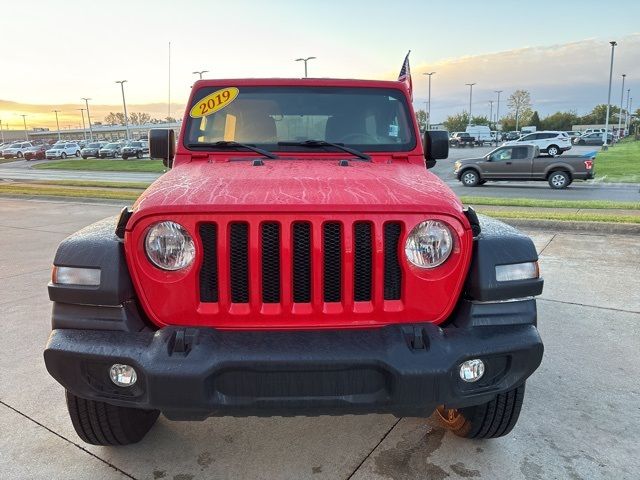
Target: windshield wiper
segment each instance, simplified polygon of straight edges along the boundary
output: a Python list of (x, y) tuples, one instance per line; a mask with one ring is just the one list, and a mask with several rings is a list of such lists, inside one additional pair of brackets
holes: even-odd
[(326, 147), (333, 147), (358, 157), (364, 160), (371, 160), (370, 156), (364, 153), (341, 144), (329, 142), (322, 140), (305, 140), (307, 141), (293, 142), (278, 142), (277, 146), (302, 146), (311, 148)]
[(215, 142), (211, 142), (191, 143), (186, 146), (189, 148), (214, 148), (229, 149), (244, 148), (264, 156), (271, 159), (278, 159), (279, 157), (275, 154), (269, 151), (250, 145), (233, 141), (219, 141)]

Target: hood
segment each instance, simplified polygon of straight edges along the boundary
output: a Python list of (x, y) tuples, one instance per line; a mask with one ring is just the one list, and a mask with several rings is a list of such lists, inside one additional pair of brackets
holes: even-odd
[(284, 160), (265, 160), (263, 166), (253, 166), (251, 160), (216, 162), (196, 161), (180, 165), (162, 176), (145, 191), (134, 205), (135, 216), (168, 213), (231, 211), (265, 212), (275, 209), (282, 211), (334, 211), (427, 212), (447, 214), (460, 218), (463, 205), (442, 181), (423, 166), (400, 161), (391, 164), (350, 161), (348, 166), (339, 166), (338, 160)]
[(482, 157), (468, 158), (456, 160), (456, 163), (459, 163), (458, 162), (463, 165), (466, 164), (476, 163), (482, 161), (484, 161), (484, 156)]

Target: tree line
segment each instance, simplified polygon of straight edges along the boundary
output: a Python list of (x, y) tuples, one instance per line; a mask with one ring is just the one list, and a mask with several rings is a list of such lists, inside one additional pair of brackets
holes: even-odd
[[(150, 114), (141, 112), (133, 112), (128, 114), (128, 123), (131, 125), (135, 125), (152, 124), (168, 122), (176, 122), (175, 117), (167, 117), (160, 119), (152, 118)], [(111, 112), (104, 117), (104, 124), (109, 125), (125, 125), (125, 115), (121, 112)]]

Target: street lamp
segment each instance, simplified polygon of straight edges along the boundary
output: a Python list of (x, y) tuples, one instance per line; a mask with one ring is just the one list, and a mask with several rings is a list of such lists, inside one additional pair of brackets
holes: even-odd
[(90, 136), (90, 141), (93, 141), (93, 137), (92, 126), (90, 116), (90, 112), (88, 104), (88, 101), (92, 99), (90, 98), (84, 98), (83, 96), (82, 100), (86, 101), (85, 102), (87, 114), (87, 118), (89, 126)]
[(58, 140), (59, 142), (61, 139), (60, 129), (58, 117), (59, 110), (53, 110), (53, 112), (55, 112), (57, 128)]
[(493, 100), (489, 100), (490, 106), (490, 112), (489, 121), (489, 125), (491, 125), (493, 114), (493, 105), (494, 101)]
[(612, 75), (614, 59), (614, 52), (618, 42), (610, 41), (611, 49), (610, 73), (609, 78), (608, 96), (606, 114), (605, 126), (605, 130), (603, 134), (603, 150), (607, 150), (608, 146), (607, 144), (608, 134), (609, 121), (610, 109), (611, 97)]
[(622, 82), (621, 97), (619, 114), (618, 133), (618, 139), (621, 139), (622, 113), (623, 111), (624, 93), (624, 89), (625, 81), (626, 74), (622, 74)]
[(81, 108), (76, 110), (82, 111), (81, 112), (83, 133), (85, 141), (86, 141), (87, 137), (86, 132), (86, 128), (84, 118), (84, 113), (85, 109)]
[(207, 70), (203, 70), (199, 71), (196, 71), (192, 72), (192, 74), (197, 75), (199, 75), (199, 79), (201, 80), (204, 73), (209, 73), (209, 71)]
[(26, 120), (27, 115), (23, 114), (22, 114), (24, 127), (25, 137), (27, 141), (29, 140), (27, 131)]
[(429, 130), (430, 128), (430, 117), (431, 95), (431, 76), (437, 72), (429, 72), (427, 73), (423, 73), (423, 75), (427, 75), (428, 77), (428, 103), (427, 120), (427, 124), (426, 129)]
[(119, 83), (121, 86), (122, 96), (123, 100), (124, 114), (125, 121), (126, 137), (128, 141), (130, 139), (128, 123), (128, 119), (126, 105), (124, 89), (124, 85), (127, 81), (128, 80), (124, 80), (120, 81), (115, 81), (115, 83)]
[(5, 143), (4, 138), (4, 133), (2, 129), (2, 121), (0, 118), (0, 141), (3, 145)]
[(630, 89), (631, 88), (627, 89), (627, 103), (626, 107), (625, 126), (625, 130), (628, 135), (629, 131), (629, 126), (630, 106)]
[(472, 111), (472, 92), (473, 86), (477, 83), (468, 83), (464, 85), (466, 85), (470, 87), (470, 92), (469, 111), (469, 120), (468, 124), (469, 126), (471, 125)]
[(299, 58), (295, 59), (296, 62), (301, 61), (305, 62), (304, 63), (305, 77), (306, 79), (308, 77), (307, 62), (313, 59), (315, 59), (318, 57), (311, 56), (309, 57), (303, 58)]

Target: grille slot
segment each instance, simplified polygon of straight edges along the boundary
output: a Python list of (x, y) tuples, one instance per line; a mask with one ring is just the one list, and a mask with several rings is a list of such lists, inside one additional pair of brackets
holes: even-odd
[(324, 224), (323, 229), (324, 269), (324, 302), (340, 302), (342, 292), (341, 283), (342, 269), (341, 246), (341, 239), (342, 235), (341, 228), (341, 224), (337, 222), (329, 222)]
[(234, 303), (249, 303), (249, 274), (248, 227), (248, 223), (233, 223), (230, 227), (230, 241), (229, 248), (230, 270), (231, 301)]
[(304, 222), (298, 222), (293, 224), (293, 246), (292, 250), (293, 260), (293, 271), (292, 275), (293, 287), (293, 301), (296, 303), (307, 303), (311, 302), (311, 224)]
[(401, 300), (402, 272), (398, 256), (399, 254), (399, 243), (401, 231), (401, 225), (397, 222), (389, 222), (384, 225), (384, 300)]
[(218, 301), (218, 273), (217, 228), (217, 224), (200, 224), (199, 231), (203, 247), (203, 260), (200, 272), (200, 298), (201, 302), (214, 303)]
[(280, 303), (280, 227), (278, 223), (272, 222), (268, 223), (263, 223), (261, 231), (262, 235), (262, 299), (264, 303)]
[(354, 225), (353, 245), (354, 257), (354, 269), (353, 273), (354, 289), (354, 301), (370, 301), (372, 296), (372, 279), (373, 275), (372, 268), (372, 256), (373, 252), (372, 245), (372, 225), (368, 222), (356, 222)]

